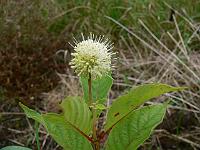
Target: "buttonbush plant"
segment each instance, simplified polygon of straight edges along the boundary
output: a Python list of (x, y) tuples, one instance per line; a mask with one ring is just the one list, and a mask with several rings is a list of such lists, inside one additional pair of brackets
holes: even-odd
[[(113, 100), (113, 102), (110, 106), (104, 105), (108, 100), (108, 94), (113, 83), (113, 79), (111, 75), (112, 67), (111, 63), (115, 54), (111, 50), (113, 44), (102, 36), (97, 37), (91, 34), (87, 39), (83, 35), (83, 39), (81, 42), (75, 41), (73, 57), (70, 64), (78, 75), (80, 80), (84, 95), (83, 97), (77, 96), (68, 96), (59, 104), (62, 109), (62, 114), (51, 113), (41, 114), (20, 103), (21, 108), (23, 109), (27, 117), (31, 118), (43, 125), (55, 141), (65, 150), (98, 150), (102, 149), (109, 150), (135, 150), (147, 139), (148, 139), (155, 127), (161, 123), (165, 115), (167, 107), (167, 102), (153, 105), (143, 105), (144, 103), (165, 93), (182, 90), (185, 88), (179, 87), (173, 87), (165, 84), (155, 83), (145, 84), (134, 87), (127, 92)], [(103, 129), (99, 130), (97, 126), (99, 117), (102, 112), (107, 112), (105, 122), (103, 125)]]

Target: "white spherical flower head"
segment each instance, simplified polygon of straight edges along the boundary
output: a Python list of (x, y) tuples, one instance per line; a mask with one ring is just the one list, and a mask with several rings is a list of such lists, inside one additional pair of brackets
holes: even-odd
[(79, 42), (75, 42), (74, 50), (76, 51), (71, 55), (74, 56), (70, 63), (72, 67), (78, 75), (79, 76), (84, 76), (89, 77), (90, 74), (93, 79), (94, 79), (102, 77), (104, 75), (108, 74), (111, 70), (111, 58), (113, 54), (110, 50), (112, 49), (112, 45), (109, 41), (108, 39), (103, 40), (103, 36), (95, 37), (92, 33), (86, 40), (83, 35), (83, 41)]

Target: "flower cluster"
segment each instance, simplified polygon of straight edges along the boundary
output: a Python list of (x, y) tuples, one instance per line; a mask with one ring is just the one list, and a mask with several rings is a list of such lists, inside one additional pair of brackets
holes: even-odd
[(107, 74), (111, 71), (111, 59), (113, 54), (115, 54), (110, 51), (112, 48), (112, 44), (108, 41), (110, 40), (106, 39), (104, 41), (104, 36), (101, 36), (97, 37), (92, 34), (90, 34), (90, 35), (86, 40), (83, 35), (83, 40), (80, 42), (75, 42), (75, 44), (74, 48), (75, 52), (73, 53), (72, 54), (73, 58), (70, 63), (70, 64), (75, 70), (75, 71), (78, 75), (79, 76), (87, 76), (88, 78), (89, 74), (90, 74), (93, 79), (99, 78)]

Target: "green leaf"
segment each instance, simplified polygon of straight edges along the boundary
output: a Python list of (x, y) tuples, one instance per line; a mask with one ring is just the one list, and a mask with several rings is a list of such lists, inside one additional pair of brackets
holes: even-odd
[(103, 105), (104, 104), (93, 103), (92, 106), (89, 107), (95, 110), (96, 110), (96, 116), (99, 117), (103, 110), (109, 109), (110, 108)]
[[(93, 80), (92, 81), (92, 97), (94, 101), (95, 101), (99, 100), (99, 102), (103, 103), (107, 100), (107, 96), (110, 89), (112, 85), (113, 81), (112, 77), (110, 76), (112, 75), (106, 75), (99, 79)], [(88, 93), (88, 79), (84, 77), (80, 77), (80, 81), (83, 89), (84, 94), (84, 98), (86, 101), (87, 102), (89, 98)]]
[(94, 107), (94, 109), (101, 110), (109, 109), (107, 107), (102, 104), (96, 104)]
[(24, 105), (20, 103), (20, 107), (21, 106), (28, 117), (33, 119), (39, 122), (46, 128), (48, 132), (58, 144), (64, 148), (64, 150), (70, 150), (85, 149), (92, 150), (92, 147), (89, 141), (89, 137), (82, 132), (66, 121), (63, 115), (60, 115), (52, 113), (45, 114), (41, 115), (35, 111), (30, 109)]
[(21, 103), (19, 103), (20, 106), (23, 110), (29, 119), (30, 118), (31, 118), (42, 124), (43, 123), (43, 119), (41, 115), (42, 114), (40, 114), (37, 112), (29, 108)]
[(32, 149), (24, 147), (18, 146), (8, 146), (0, 149), (1, 150), (30, 150)]
[(129, 150), (135, 150), (147, 139), (148, 139), (153, 130), (158, 124), (162, 122), (164, 116), (166, 111), (166, 104), (160, 104), (156, 105), (153, 105), (144, 107), (140, 109), (134, 111), (130, 113), (127, 117), (123, 119), (118, 123), (114, 126), (109, 135), (108, 140), (106, 144), (106, 150), (120, 150), (124, 149)]
[(88, 106), (84, 101), (84, 100), (79, 97), (68, 97), (63, 101), (62, 101), (61, 105), (60, 105), (63, 110), (65, 119), (66, 120), (72, 124), (86, 134), (89, 135), (92, 130), (92, 114), (88, 107)]
[(44, 125), (48, 132), (54, 139), (58, 144), (64, 148), (64, 150), (74, 150), (83, 149), (92, 150), (92, 147), (88, 140), (83, 136), (78, 131), (65, 121), (64, 116), (59, 115), (55, 114), (45, 114), (47, 115), (43, 115), (44, 121)]
[(110, 128), (121, 119), (125, 116), (131, 111), (139, 106), (145, 102), (151, 99), (159, 96), (165, 93), (170, 92), (186, 89), (182, 87), (173, 87), (165, 84), (161, 84), (157, 83), (159, 84), (148, 84), (142, 85), (132, 89), (126, 94), (117, 98), (113, 103), (111, 107), (108, 112), (107, 121), (105, 128), (107, 130)]

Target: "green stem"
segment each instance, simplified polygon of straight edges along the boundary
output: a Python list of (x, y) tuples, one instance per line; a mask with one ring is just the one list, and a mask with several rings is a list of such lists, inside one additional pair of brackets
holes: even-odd
[(89, 93), (89, 98), (88, 105), (91, 106), (92, 104), (92, 86), (91, 73), (89, 73), (88, 84), (88, 93), (89, 91), (88, 95)]
[[(99, 142), (97, 138), (96, 131), (96, 121), (97, 119), (96, 114), (97, 116), (96, 111), (93, 106), (92, 108), (91, 106), (91, 109), (93, 117), (93, 123), (92, 121), (93, 125), (93, 130), (92, 128), (93, 132), (93, 135), (92, 136), (94, 141), (93, 145), (94, 143), (94, 146), (95, 150), (99, 150), (100, 149)], [(92, 105), (92, 84), (91, 73), (89, 73), (88, 84), (88, 89), (89, 99), (88, 103), (89, 107)]]
[[(96, 143), (97, 141), (96, 128), (96, 118), (97, 120), (96, 115), (96, 111), (93, 107), (92, 109), (93, 119), (93, 138), (95, 142)], [(95, 145), (96, 145), (96, 144), (95, 144)]]
[(39, 137), (39, 123), (35, 121), (35, 131), (36, 129), (35, 133), (37, 146), (37, 149), (40, 150), (40, 146)]

